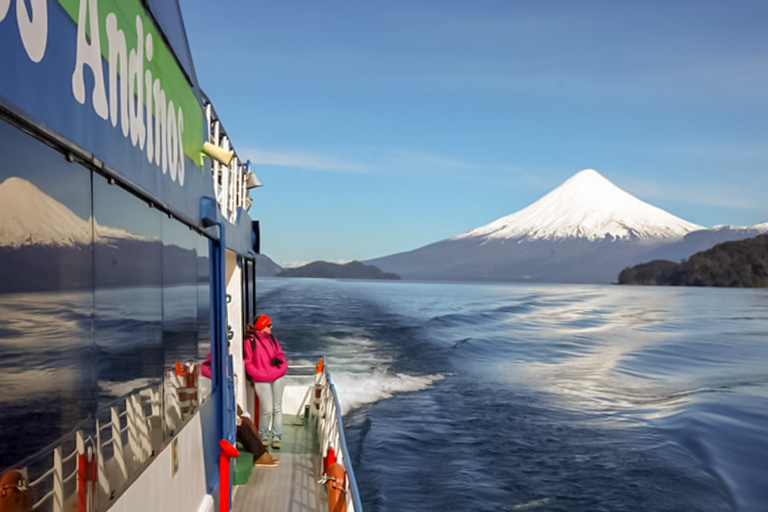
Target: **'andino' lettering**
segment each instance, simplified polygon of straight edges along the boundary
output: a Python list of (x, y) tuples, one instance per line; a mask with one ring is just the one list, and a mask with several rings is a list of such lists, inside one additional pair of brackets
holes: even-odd
[[(85, 86), (85, 69), (89, 68), (93, 78), (90, 104), (96, 114), (116, 128), (119, 122), (122, 136), (130, 139), (132, 145), (145, 153), (148, 162), (155, 164), (175, 182), (184, 185), (185, 161), (183, 147), (184, 113), (166, 93), (160, 78), (154, 78), (150, 68), (154, 55), (153, 35), (148, 31), (145, 38), (141, 16), (135, 18), (137, 39), (134, 47), (129, 49), (124, 30), (118, 26), (118, 18), (112, 11), (106, 16), (107, 71), (108, 89), (105, 83), (102, 55), (102, 35), (99, 29), (98, 0), (80, 0), (78, 13), (75, 67), (72, 76), (72, 92), (76, 101), (85, 106), (88, 93)], [(46, 0), (15, 0), (16, 17), (23, 46), (29, 59), (36, 63), (42, 60), (46, 51), (48, 36), (48, 8)], [(0, 0), (0, 22), (4, 21), (11, 9), (11, 0)]]
[[(109, 101), (107, 99), (101, 55), (101, 42), (98, 27), (98, 11), (97, 0), (81, 0), (79, 9), (76, 63), (72, 78), (73, 95), (79, 103), (85, 104), (86, 96), (84, 75), (85, 67), (89, 67), (95, 77), (92, 93), (92, 105), (96, 114), (105, 119), (109, 119), (113, 127), (117, 126), (119, 116), (121, 130), (124, 137), (130, 136), (131, 143), (144, 151), (149, 162), (153, 162), (162, 169), (163, 174), (169, 173), (172, 181), (178, 180), (180, 185), (184, 185), (185, 169), (183, 147), (183, 113), (180, 106), (177, 110), (172, 99), (166, 103), (166, 93), (159, 79), (154, 80), (150, 69), (143, 68), (153, 60), (153, 40), (150, 32), (144, 37), (143, 24), (140, 17), (136, 17), (137, 45), (129, 50), (124, 31), (118, 27), (118, 17), (113, 13), (108, 13), (106, 20), (106, 31), (108, 50)], [(86, 36), (85, 23), (90, 23), (90, 42)], [(151, 125), (154, 113), (154, 127)]]

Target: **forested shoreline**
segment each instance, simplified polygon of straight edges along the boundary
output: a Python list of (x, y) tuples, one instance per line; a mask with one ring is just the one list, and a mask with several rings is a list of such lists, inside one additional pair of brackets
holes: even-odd
[(753, 238), (719, 244), (707, 250), (695, 254), (679, 263), (663, 260), (656, 260), (624, 269), (619, 275), (618, 284), (685, 286), (748, 287), (768, 287), (768, 235), (760, 235)]

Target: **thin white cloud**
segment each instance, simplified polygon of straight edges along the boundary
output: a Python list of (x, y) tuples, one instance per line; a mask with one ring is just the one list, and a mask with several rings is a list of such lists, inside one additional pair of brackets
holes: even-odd
[(710, 162), (714, 161), (724, 165), (736, 163), (740, 165), (749, 164), (756, 164), (763, 168), (764, 162), (768, 161), (768, 147), (764, 143), (727, 141), (708, 142), (694, 142), (690, 143), (680, 142), (659, 148), (672, 154), (686, 158), (693, 158)]
[(684, 184), (662, 183), (639, 180), (632, 180), (623, 184), (622, 188), (646, 201), (651, 202), (661, 200), (672, 200), (681, 202), (744, 210), (765, 209), (765, 201), (760, 192), (750, 190), (742, 185), (730, 185), (722, 183), (696, 184), (688, 182)]
[(357, 151), (361, 154), (341, 157), (303, 152), (279, 152), (264, 150), (245, 150), (242, 155), (256, 165), (268, 165), (329, 172), (338, 172), (390, 174), (427, 175), (454, 173), (482, 171), (483, 165), (450, 156), (410, 149), (366, 148)]
[(364, 165), (325, 155), (320, 155), (301, 152), (276, 152), (261, 150), (247, 150), (242, 153), (255, 165), (271, 165), (275, 166), (299, 168), (323, 171), (365, 173), (367, 170)]
[(483, 167), (479, 164), (451, 156), (411, 149), (385, 149), (381, 150), (371, 150), (372, 166), (379, 173), (393, 173), (413, 175), (439, 175), (444, 177), (448, 174), (464, 173), (470, 171), (481, 171)]

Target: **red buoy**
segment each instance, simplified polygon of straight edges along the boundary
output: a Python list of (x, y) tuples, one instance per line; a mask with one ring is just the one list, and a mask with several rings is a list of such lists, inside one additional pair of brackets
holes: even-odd
[(324, 458), (323, 463), (323, 474), (327, 474), (329, 467), (336, 462), (336, 458), (334, 448), (328, 447), (327, 454)]

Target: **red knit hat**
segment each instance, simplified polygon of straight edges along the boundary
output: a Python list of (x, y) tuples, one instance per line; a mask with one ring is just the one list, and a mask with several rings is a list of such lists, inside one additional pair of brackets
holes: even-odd
[(254, 325), (255, 329), (260, 330), (262, 330), (271, 325), (271, 320), (269, 316), (265, 315), (260, 315), (257, 319)]

